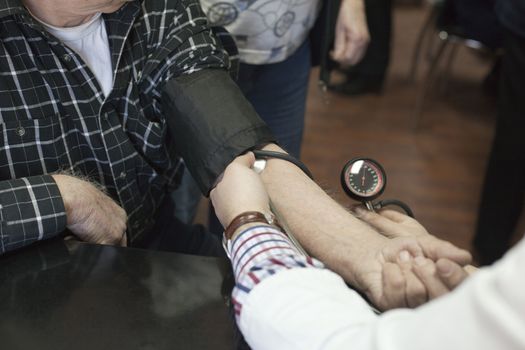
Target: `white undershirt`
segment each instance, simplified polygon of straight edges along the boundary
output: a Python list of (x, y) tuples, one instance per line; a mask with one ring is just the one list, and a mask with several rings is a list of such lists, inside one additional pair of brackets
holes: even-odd
[(91, 70), (99, 83), (105, 96), (108, 96), (112, 89), (113, 85), (113, 73), (108, 38), (103, 17), (98, 13), (88, 22), (75, 27), (55, 27), (44, 22), (35, 17), (39, 22), (43, 24), (50, 33), (59, 39), (66, 45), (77, 53), (84, 61)]

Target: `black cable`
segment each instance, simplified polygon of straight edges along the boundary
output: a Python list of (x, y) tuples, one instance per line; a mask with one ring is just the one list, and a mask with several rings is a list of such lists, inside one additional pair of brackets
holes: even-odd
[(374, 208), (376, 209), (380, 209), (386, 206), (390, 205), (394, 205), (399, 207), (404, 210), (407, 215), (413, 218), (414, 218), (414, 215), (411, 209), (408, 205), (403, 202), (399, 200), (389, 199), (385, 200), (383, 200), (378, 202), (374, 204)]
[(261, 159), (276, 158), (287, 161), (292, 163), (301, 169), (310, 179), (314, 179), (312, 174), (306, 166), (301, 161), (290, 155), (285, 153), (271, 151), (259, 150), (254, 150), (252, 151), (254, 154), (256, 159)]

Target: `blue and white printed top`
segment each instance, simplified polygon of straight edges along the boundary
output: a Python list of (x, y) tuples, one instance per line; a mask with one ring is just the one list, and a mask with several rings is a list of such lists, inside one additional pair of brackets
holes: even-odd
[(210, 25), (224, 26), (234, 37), (239, 49), (241, 62), (252, 64), (264, 64), (281, 62), (290, 56), (305, 40), (316, 19), (320, 5), (320, 0), (201, 0), (201, 5), (208, 17)]

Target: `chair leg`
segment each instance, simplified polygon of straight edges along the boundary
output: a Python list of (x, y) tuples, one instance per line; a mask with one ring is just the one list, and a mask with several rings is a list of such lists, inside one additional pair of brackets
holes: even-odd
[(442, 39), (442, 40), (437, 50), (436, 54), (432, 60), (422, 87), (419, 91), (416, 98), (416, 102), (415, 109), (413, 117), (413, 126), (414, 130), (418, 130), (422, 117), (423, 107), (424, 101), (428, 92), (430, 88), (433, 84), (439, 63), (439, 62), (449, 43), (449, 39)]
[(431, 29), (434, 24), (435, 20), (438, 15), (438, 9), (434, 6), (431, 10), (427, 17), (423, 26), (419, 33), (413, 53), (412, 58), (408, 79), (409, 82), (414, 82), (416, 75), (421, 53), (422, 47), (424, 43), (425, 39), (431, 30)]
[(440, 89), (440, 93), (444, 95), (449, 84), (452, 73), (452, 71), (453, 63), (457, 54), (458, 49), (458, 45), (457, 43), (452, 41), (451, 43), (451, 47), (449, 51), (450, 51), (447, 58), (447, 62), (445, 68), (444, 74), (441, 75)]

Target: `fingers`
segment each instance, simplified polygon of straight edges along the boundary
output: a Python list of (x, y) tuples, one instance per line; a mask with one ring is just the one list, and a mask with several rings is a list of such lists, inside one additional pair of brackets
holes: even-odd
[(366, 49), (368, 45), (368, 39), (363, 35), (356, 35), (351, 33), (347, 33), (347, 37), (345, 49), (342, 59), (348, 64), (353, 65), (359, 63), (366, 53)]
[(416, 257), (414, 261), (413, 271), (415, 274), (424, 285), (428, 293), (428, 298), (433, 299), (445, 294), (451, 290), (446, 286), (438, 275), (436, 266), (432, 260), (421, 257)]
[(393, 222), (389, 219), (378, 214), (362, 208), (363, 207), (356, 207), (354, 210), (357, 218), (364, 221), (370, 225), (382, 234), (387, 237), (394, 237), (399, 235), (399, 228), (396, 223)]
[(334, 50), (332, 51), (331, 55), (334, 60), (339, 62), (342, 58), (345, 51), (346, 41), (346, 32), (347, 31), (338, 29), (335, 34), (334, 46)]
[(437, 249), (436, 259), (439, 258), (446, 258), (458, 263), (463, 266), (471, 263), (472, 259), (472, 255), (466, 250), (459, 248), (448, 242)]
[(359, 38), (357, 39), (353, 38), (353, 34), (349, 33), (345, 31), (338, 31), (335, 38), (334, 49), (331, 55), (332, 59), (344, 65), (354, 65), (360, 62), (365, 55), (368, 41), (364, 39)]
[(420, 244), (424, 252), (425, 256), (435, 261), (443, 258), (451, 260), (463, 266), (469, 264), (472, 260), (472, 255), (466, 250), (459, 248), (455, 246), (449, 242), (441, 240), (429, 235), (430, 236), (423, 237), (419, 239)]
[(395, 240), (392, 240), (385, 246), (381, 249), (381, 253), (384, 259), (384, 261), (389, 262), (403, 264), (409, 264), (413, 258), (424, 255), (424, 253), (420, 246), (413, 240), (403, 239), (399, 239)]
[(248, 152), (244, 154), (235, 158), (233, 162), (247, 167), (249, 168), (253, 167), (253, 165), (255, 161), (255, 156), (253, 152)]
[(403, 223), (407, 221), (408, 220), (413, 219), (406, 215), (395, 210), (389, 209), (381, 209), (379, 212), (380, 215), (394, 222), (399, 223)]
[(467, 265), (463, 267), (463, 268), (469, 276), (474, 273), (478, 271), (480, 269), (476, 267), (471, 265)]
[(99, 211), (93, 215), (92, 227), (87, 229), (88, 231), (92, 232), (93, 242), (100, 244), (110, 245), (127, 246), (127, 238), (126, 234), (127, 224), (127, 215), (123, 208), (122, 208), (108, 197), (106, 198), (104, 194), (100, 199), (99, 203)]
[(113, 245), (125, 247), (127, 246), (127, 236), (126, 231), (124, 231), (118, 232), (119, 229), (111, 229), (111, 231), (107, 231), (107, 233), (99, 236), (93, 241), (91, 242), (94, 243), (106, 245)]
[(377, 306), (382, 310), (402, 307), (406, 307), (405, 288), (406, 284), (404, 275), (399, 265), (394, 263), (386, 262), (383, 267), (382, 276), (383, 290), (383, 294), (381, 299)]
[(124, 232), (123, 234), (120, 242), (120, 246), (125, 247), (127, 247), (127, 232)]
[(466, 270), (459, 265), (447, 259), (441, 259), (436, 262), (437, 273), (439, 277), (445, 286), (450, 290), (454, 289), (466, 279), (469, 275)]
[(428, 296), (426, 287), (424, 285), (414, 273), (409, 268), (403, 270), (405, 278), (406, 284), (405, 289), (406, 305), (411, 308), (414, 308), (424, 303), (428, 300)]
[(398, 254), (397, 262), (385, 262), (383, 266), (382, 281), (383, 292), (381, 302), (378, 306), (384, 310), (393, 308), (404, 307), (409, 307), (413, 308), (425, 303), (428, 299), (428, 295), (426, 287), (412, 271), (413, 259), (408, 251), (402, 251)]
[(398, 256), (397, 263), (400, 267), (403, 273), (405, 284), (404, 288), (405, 292), (405, 302), (406, 306), (413, 308), (418, 306), (426, 302), (428, 298), (426, 289), (422, 282), (417, 278), (412, 271), (412, 267), (414, 262), (410, 250), (402, 250)]

